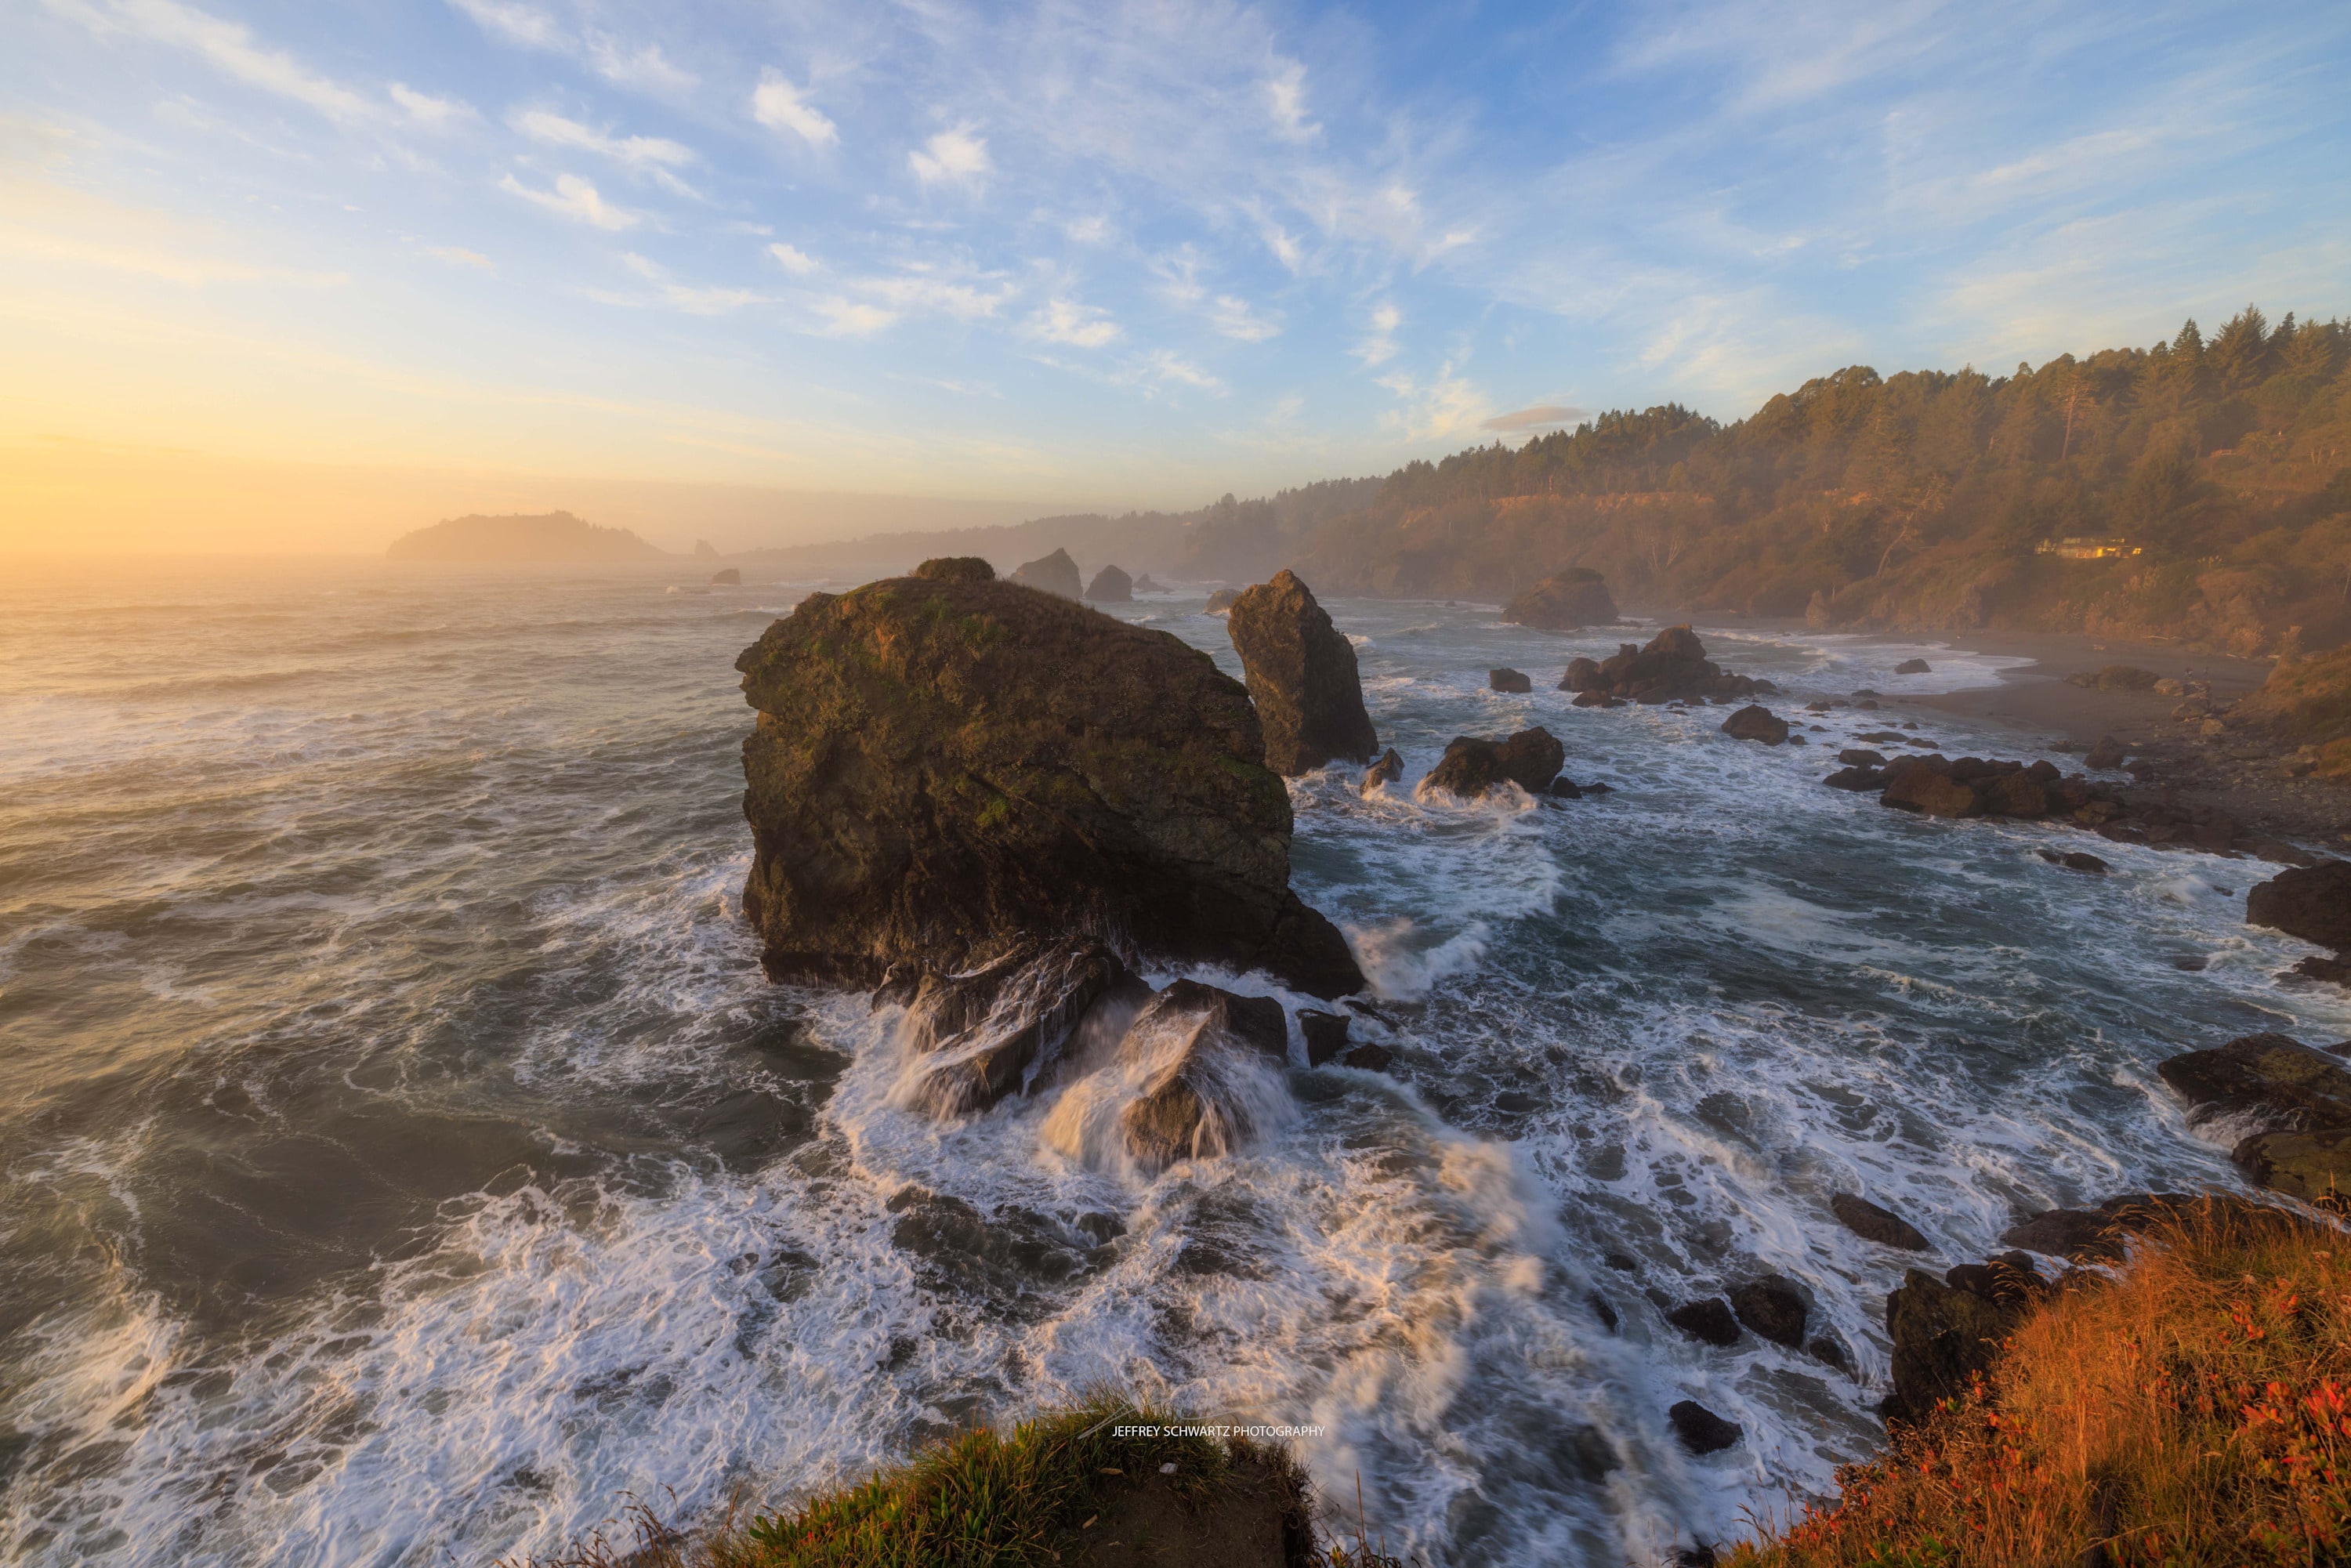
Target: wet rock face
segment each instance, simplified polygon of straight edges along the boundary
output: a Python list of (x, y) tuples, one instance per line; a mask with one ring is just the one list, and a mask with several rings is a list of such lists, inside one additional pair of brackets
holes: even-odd
[(1510, 601), (1502, 612), (1501, 620), (1544, 630), (1565, 631), (1614, 622), (1618, 611), (1599, 571), (1574, 567), (1547, 579)]
[[(1266, 1067), (1286, 1060), (1286, 1034), (1280, 1005), (1269, 999), (1244, 998), (1189, 980), (1176, 982), (1154, 998), (1134, 1020), (1121, 1051), (1152, 1050), (1168, 1056), (1138, 1098), (1127, 1103), (1119, 1119), (1128, 1157), (1140, 1171), (1155, 1172), (1181, 1159), (1220, 1156), (1241, 1145), (1259, 1130), (1249, 1090), (1253, 1055)], [(1180, 1035), (1170, 1052), (1165, 1037), (1171, 1030)]]
[(1011, 582), (1041, 590), (1068, 599), (1076, 600), (1081, 596), (1081, 578), (1076, 563), (1064, 549), (1058, 549), (1050, 555), (1021, 565), (1011, 574)]
[(1515, 733), (1501, 743), (1462, 736), (1451, 741), (1439, 763), (1419, 784), (1416, 792), (1423, 796), (1442, 790), (1467, 800), (1479, 798), (1510, 782), (1533, 795), (1542, 795), (1558, 777), (1564, 761), (1564, 747), (1545, 729), (1538, 727)]
[(1731, 1304), (1719, 1298), (1706, 1298), (1682, 1304), (1666, 1313), (1667, 1321), (1689, 1337), (1720, 1347), (1736, 1344), (1740, 1337), (1739, 1321)]
[(2351, 1128), (2336, 1128), (2314, 1132), (2267, 1134), (2247, 1138), (2233, 1152), (2233, 1156), (2258, 1185), (2311, 1203), (2325, 1203), (2342, 1213), (2346, 1197), (2351, 1197)]
[(1576, 691), (1581, 696), (1611, 697), (1650, 704), (1712, 698), (1743, 697), (1777, 689), (1768, 682), (1726, 673), (1706, 658), (1701, 642), (1687, 625), (1668, 627), (1644, 647), (1623, 643), (1618, 653), (1603, 662), (1580, 659), (1571, 662), (1560, 689)]
[(1489, 670), (1489, 689), (1499, 693), (1512, 694), (1529, 694), (1532, 689), (1531, 677), (1515, 669), (1502, 667)]
[(1103, 1001), (1133, 1011), (1150, 996), (1149, 988), (1133, 975), (1115, 953), (1095, 942), (1040, 950), (1024, 950), (978, 970), (958, 975), (924, 975), (908, 1007), (907, 1042), (925, 1059), (902, 1092), (903, 1101), (944, 1116), (985, 1110), (1050, 1069), (1086, 1016)]
[(1131, 602), (1134, 597), (1134, 586), (1130, 575), (1113, 563), (1104, 567), (1086, 588), (1084, 597), (1088, 601), (1103, 602)]
[(1311, 995), (1338, 996), (1361, 988), (1362, 977), (1336, 929), (1288, 888), (1290, 807), (1282, 783), (1262, 766), (1262, 739), (1246, 692), (1201, 653), (1174, 638), (1011, 583), (907, 578), (880, 581), (842, 595), (813, 594), (738, 658), (747, 699), (760, 714), (744, 753), (755, 860), (743, 896), (770, 976), (876, 983), (893, 962), (943, 974), (975, 969), (1021, 948), (1092, 934), (1117, 947), (1186, 961), (1266, 967)]
[(1367, 763), (1377, 749), (1376, 735), (1364, 706), (1355, 652), (1301, 580), (1287, 569), (1235, 598), (1228, 615), (1228, 633), (1243, 664), (1249, 691), (1264, 727), (1266, 764), (1279, 773), (1295, 777), (1335, 760)]
[(1403, 763), (1398, 752), (1389, 747), (1379, 759), (1367, 769), (1359, 786), (1359, 794), (1369, 796), (1384, 786), (1400, 778), (1403, 770)]
[(2199, 1127), (2221, 1123), (2241, 1134), (2351, 1127), (2351, 1062), (2305, 1046), (2281, 1033), (2263, 1033), (2236, 1039), (2218, 1048), (2172, 1057), (2158, 1064), (2158, 1074), (2189, 1104), (2189, 1124)]
[(1703, 1455), (1726, 1449), (1737, 1444), (1743, 1436), (1743, 1427), (1724, 1418), (1693, 1400), (1683, 1400), (1669, 1407), (1667, 1417), (1680, 1441), (1693, 1454)]
[(1783, 1276), (1769, 1275), (1733, 1291), (1729, 1300), (1740, 1322), (1761, 1337), (1792, 1348), (1802, 1345), (1809, 1313), (1808, 1306), (1798, 1286)]
[(2246, 917), (2248, 924), (2274, 929), (2340, 953), (2351, 949), (2351, 862), (2329, 861), (2313, 866), (2291, 868), (2249, 890)]

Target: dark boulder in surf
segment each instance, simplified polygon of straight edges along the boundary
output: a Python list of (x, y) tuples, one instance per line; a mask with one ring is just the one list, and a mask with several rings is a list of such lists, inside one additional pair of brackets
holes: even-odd
[(1680, 1441), (1692, 1454), (1704, 1455), (1728, 1448), (1737, 1444), (1743, 1436), (1743, 1428), (1738, 1424), (1727, 1420), (1693, 1400), (1683, 1400), (1669, 1407), (1667, 1417)]
[(1665, 1313), (1667, 1321), (1687, 1336), (1721, 1348), (1736, 1344), (1740, 1336), (1739, 1323), (1732, 1304), (1719, 1298), (1705, 1298), (1679, 1305)]
[(1021, 950), (969, 973), (923, 975), (908, 1005), (907, 1042), (925, 1059), (900, 1095), (904, 1102), (944, 1116), (985, 1109), (1024, 1087), (1037, 1071), (1050, 1070), (1082, 1021), (1098, 1004), (1107, 1002), (1130, 1013), (1150, 997), (1149, 988), (1133, 975), (1115, 953), (1097, 943), (1081, 943), (1039, 950)]
[(1546, 579), (1510, 601), (1502, 610), (1501, 620), (1543, 630), (1568, 631), (1586, 626), (1613, 623), (1617, 618), (1617, 610), (1601, 572), (1584, 568), (1572, 568)]
[(1204, 613), (1214, 614), (1228, 612), (1239, 597), (1239, 590), (1225, 588), (1213, 591), (1204, 607)]
[(1376, 735), (1364, 705), (1354, 649), (1300, 579), (1287, 570), (1238, 595), (1230, 607), (1228, 632), (1243, 664), (1249, 693), (1264, 727), (1266, 765), (1278, 773), (1295, 777), (1335, 760), (1366, 763), (1377, 749)]
[(1379, 759), (1367, 769), (1359, 786), (1359, 794), (1369, 796), (1385, 785), (1400, 778), (1403, 770), (1402, 759), (1395, 748), (1389, 748)]
[(894, 962), (941, 974), (980, 968), (1021, 948), (1090, 934), (1123, 952), (1268, 969), (1308, 993), (1329, 997), (1358, 991), (1364, 981), (1338, 931), (1288, 887), (1291, 810), (1282, 781), (1264, 768), (1261, 729), (1243, 687), (1180, 640), (1012, 583), (907, 578), (809, 598), (737, 659), (758, 726), (745, 744), (746, 806), (756, 852), (743, 900), (771, 977), (876, 983)]
[(2246, 904), (2246, 923), (2276, 930), (2342, 954), (2351, 950), (2351, 862), (2338, 860), (2290, 868), (2250, 889)]
[(1927, 1250), (1930, 1246), (1926, 1237), (1906, 1220), (1886, 1208), (1855, 1194), (1838, 1193), (1832, 1196), (1829, 1206), (1834, 1216), (1853, 1233), (1879, 1244), (1907, 1250)]
[(1296, 1015), (1305, 1046), (1309, 1065), (1320, 1067), (1338, 1057), (1349, 1048), (1351, 1021), (1348, 1016), (1302, 1009)]
[(1499, 693), (1519, 695), (1531, 693), (1532, 688), (1531, 678), (1520, 671), (1506, 667), (1489, 669), (1489, 684), (1490, 690)]
[(1964, 1394), (1972, 1375), (1988, 1368), (2017, 1316), (1969, 1291), (1956, 1289), (1915, 1268), (1907, 1272), (1903, 1285), (1888, 1295), (1885, 1322), (1892, 1344), (1893, 1393), (1880, 1407), (1888, 1418), (1917, 1420), (1932, 1410), (1938, 1401)]
[(1539, 727), (1515, 733), (1501, 742), (1460, 736), (1450, 742), (1437, 766), (1421, 781), (1416, 792), (1423, 797), (1440, 791), (1465, 800), (1477, 800), (1511, 782), (1533, 796), (1544, 793), (1558, 776), (1564, 761), (1564, 747), (1545, 730)]
[(1810, 1310), (1799, 1287), (1782, 1275), (1766, 1275), (1733, 1291), (1729, 1299), (1740, 1322), (1762, 1338), (1791, 1348), (1802, 1346)]
[(1761, 705), (1750, 705), (1735, 711), (1719, 727), (1721, 732), (1734, 739), (1760, 742), (1769, 746), (1783, 745), (1790, 737), (1790, 725)]
[(2220, 1126), (2241, 1139), (2259, 1134), (2298, 1133), (2351, 1127), (2351, 1070), (2340, 1057), (2307, 1047), (2282, 1033), (2265, 1032), (2235, 1039), (2217, 1048), (2174, 1056), (2158, 1063), (2158, 1073), (2188, 1104), (2190, 1127)]

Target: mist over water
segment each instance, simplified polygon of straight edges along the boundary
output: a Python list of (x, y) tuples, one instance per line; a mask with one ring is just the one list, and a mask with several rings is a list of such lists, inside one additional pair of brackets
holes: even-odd
[[(735, 899), (747, 864), (734, 655), (805, 587), (684, 590), (658, 580), (477, 578), (319, 566), (45, 576), (0, 587), (0, 1557), (34, 1563), (413, 1564), (554, 1548), (635, 1493), (682, 1512), (837, 1483), (965, 1421), (1007, 1417), (1114, 1382), (1210, 1416), (1324, 1426), (1304, 1458), (1332, 1494), (1362, 1487), (1388, 1538), (1438, 1563), (1620, 1562), (1732, 1535), (1871, 1448), (1886, 1369), (1881, 1306), (1901, 1267), (1828, 1218), (1829, 1194), (1857, 1189), (1918, 1223), (1947, 1263), (1980, 1256), (2019, 1212), (2137, 1188), (2236, 1185), (2223, 1149), (2193, 1139), (2152, 1071), (2162, 1056), (2267, 1027), (2329, 1041), (2351, 1033), (2340, 996), (2274, 982), (2300, 947), (2240, 922), (2255, 862), (2099, 843), (2115, 876), (2064, 873), (2033, 855), (2063, 830), (1920, 820), (1819, 786), (1844, 736), (1911, 718), (1949, 755), (2032, 755), (2025, 743), (1901, 707), (1901, 695), (1983, 684), (2000, 661), (1932, 648), (1699, 627), (1712, 658), (1786, 687), (1775, 708), (1873, 685), (1888, 709), (1830, 714), (1807, 748), (1731, 743), (1714, 711), (1575, 710), (1552, 687), (1566, 660), (1646, 631), (1563, 638), (1498, 624), (1489, 607), (1337, 601), (1382, 737), (1405, 755), (1405, 780), (1364, 800), (1348, 769), (1295, 783), (1297, 885), (1347, 930), (1374, 982), (1395, 1075), (1301, 1068), (1250, 1084), (1253, 1142), (1146, 1178), (1100, 1155), (1099, 1109), (1048, 1092), (946, 1123), (903, 1105), (897, 1015), (853, 997), (767, 985)], [(1617, 789), (1577, 802), (1422, 806), (1409, 791), (1448, 738), (1541, 722), (1566, 742), (1569, 777)], [(1771, 1270), (1801, 1281), (1855, 1372), (1748, 1337), (1729, 1352), (1684, 1340), (1659, 1310)], [(1663, 1418), (1685, 1396), (1745, 1426), (1737, 1448), (1692, 1460)], [(1200, 594), (1114, 610), (1234, 658)], [(1502, 663), (1536, 677), (1531, 696), (1484, 689)], [(1200, 977), (1281, 996), (1265, 977)]]

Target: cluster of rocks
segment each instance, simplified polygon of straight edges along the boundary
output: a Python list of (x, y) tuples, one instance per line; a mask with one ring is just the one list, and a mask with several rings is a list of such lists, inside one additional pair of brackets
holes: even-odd
[(2351, 1212), (2351, 1068), (2346, 1068), (2351, 1041), (2315, 1051), (2281, 1033), (2266, 1032), (2236, 1039), (2218, 1048), (2171, 1057), (2158, 1065), (2161, 1079), (2188, 1103), (2190, 1128), (2231, 1143), (2231, 1157), (2258, 1184), (2292, 1197)]
[(1292, 811), (1282, 780), (1267, 768), (1264, 730), (1245, 686), (1218, 671), (1207, 654), (1165, 632), (1124, 623), (1060, 595), (995, 580), (986, 563), (948, 559), (841, 594), (813, 593), (737, 659), (747, 699), (759, 715), (744, 753), (755, 859), (742, 895), (771, 977), (872, 984), (895, 964), (951, 975), (980, 968), (1032, 945), (1089, 935), (1119, 952), (1268, 969), (1307, 993), (1332, 998), (1360, 989), (1364, 980), (1339, 932), (1288, 886)]
[(1558, 688), (1576, 693), (1575, 706), (1611, 706), (1626, 701), (1650, 705), (1740, 698), (1778, 690), (1771, 682), (1727, 673), (1706, 657), (1702, 643), (1687, 624), (1666, 628), (1645, 646), (1621, 644), (1619, 653), (1602, 662), (1582, 657), (1570, 663)]
[(1572, 568), (1546, 579), (1508, 601), (1501, 613), (1502, 621), (1544, 630), (1573, 631), (1585, 626), (1611, 624), (1618, 619), (1617, 609), (1600, 572), (1589, 569)]
[(1540, 727), (1514, 733), (1500, 742), (1461, 736), (1451, 740), (1437, 765), (1421, 780), (1416, 790), (1423, 799), (1438, 791), (1464, 800), (1478, 800), (1508, 784), (1514, 784), (1532, 797), (1547, 794), (1558, 779), (1565, 758), (1563, 744)]

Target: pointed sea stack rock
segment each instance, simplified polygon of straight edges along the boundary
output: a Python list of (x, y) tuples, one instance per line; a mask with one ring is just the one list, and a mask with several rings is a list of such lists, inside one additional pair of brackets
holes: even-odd
[(1082, 583), (1078, 566), (1064, 549), (1058, 549), (1050, 555), (1023, 564), (1009, 578), (1012, 582), (1037, 589), (1072, 600), (1080, 599)]
[(1586, 568), (1572, 568), (1548, 578), (1509, 601), (1502, 612), (1501, 620), (1542, 630), (1569, 631), (1587, 626), (1610, 624), (1617, 620), (1617, 611), (1601, 573)]
[(756, 852), (743, 898), (770, 976), (874, 985), (898, 962), (936, 973), (972, 969), (1023, 946), (1096, 933), (1124, 952), (1268, 969), (1306, 993), (1330, 998), (1360, 990), (1364, 979), (1338, 931), (1289, 888), (1291, 811), (1285, 786), (1263, 766), (1263, 735), (1244, 687), (1181, 640), (1015, 584), (904, 577), (807, 599), (737, 660), (758, 725), (745, 745), (746, 805)]
[(1377, 749), (1376, 735), (1364, 706), (1354, 650), (1299, 578), (1286, 569), (1236, 597), (1228, 616), (1228, 634), (1243, 663), (1249, 693), (1264, 727), (1266, 765), (1282, 775), (1298, 776), (1334, 760), (1367, 763)]
[(1460, 736), (1450, 742), (1439, 764), (1417, 785), (1416, 793), (1424, 799), (1432, 792), (1446, 792), (1463, 800), (1476, 800), (1510, 782), (1532, 795), (1542, 795), (1558, 777), (1564, 761), (1564, 746), (1541, 727), (1518, 732), (1501, 742)]
[(1134, 583), (1129, 575), (1114, 564), (1104, 567), (1086, 588), (1084, 597), (1091, 602), (1131, 602), (1134, 596)]

